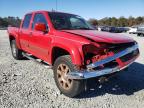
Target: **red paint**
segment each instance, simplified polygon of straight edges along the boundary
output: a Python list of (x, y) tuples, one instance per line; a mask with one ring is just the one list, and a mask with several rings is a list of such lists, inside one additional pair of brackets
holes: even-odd
[[(9, 36), (11, 36), (15, 38), (17, 43), (18, 48), (23, 50), (27, 52), (32, 54), (37, 57), (48, 62), (49, 64), (53, 64), (53, 48), (58, 47), (63, 49), (67, 51), (71, 56), (73, 63), (80, 66), (84, 64), (84, 59), (85, 59), (82, 47), (85, 45), (91, 44), (94, 45), (98, 48), (102, 46), (103, 45), (99, 43), (106, 43), (104, 44), (110, 43), (115, 44), (122, 43), (133, 42), (134, 40), (125, 36), (120, 35), (116, 34), (109, 33), (99, 32), (95, 30), (56, 30), (53, 25), (51, 21), (47, 11), (39, 11), (35, 12), (31, 12), (32, 16), (30, 23), (30, 25), (28, 29), (24, 29), (22, 28), (23, 20), (19, 29), (14, 27), (9, 27), (8, 30)], [(49, 30), (48, 28), (48, 33), (41, 32), (46, 30), (45, 25), (40, 23), (36, 24), (35, 28), (33, 31), (32, 26), (33, 21), (35, 13), (39, 13), (43, 14), (48, 24)]]
[(33, 28), (38, 31), (46, 32), (46, 25), (42, 23), (36, 23), (35, 27)]

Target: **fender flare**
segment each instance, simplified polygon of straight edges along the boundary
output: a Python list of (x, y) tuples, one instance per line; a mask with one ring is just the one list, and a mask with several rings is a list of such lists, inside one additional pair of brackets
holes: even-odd
[(17, 34), (9, 34), (9, 42), (11, 37), (12, 37), (16, 40), (16, 44), (19, 50), (20, 48), (21, 50), (21, 46), (19, 41), (18, 36)]
[(50, 53), (50, 59), (51, 57), (50, 61), (51, 59), (50, 63), (52, 64), (53, 63), (52, 58), (53, 54), (52, 56), (53, 48), (56, 47), (66, 50), (68, 52), (69, 52), (70, 55), (72, 60), (73, 64), (78, 65), (82, 65), (83, 63), (82, 57), (78, 48), (74, 45), (70, 45), (70, 43), (68, 44), (64, 44), (66, 45), (59, 43), (53, 43), (53, 45), (50, 50), (51, 50)]

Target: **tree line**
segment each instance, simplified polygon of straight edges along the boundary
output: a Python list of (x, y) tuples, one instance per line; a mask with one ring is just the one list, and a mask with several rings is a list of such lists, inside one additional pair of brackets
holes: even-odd
[[(135, 18), (131, 16), (128, 18), (122, 17), (118, 18), (114, 17), (106, 17), (102, 19), (99, 20), (92, 18), (87, 21), (90, 22), (92, 25), (97, 26), (109, 26), (124, 27), (130, 27), (135, 25), (144, 24), (144, 16), (142, 17), (137, 17)], [(14, 17), (8, 16), (10, 17), (3, 17), (5, 18), (0, 17), (0, 27), (8, 27), (10, 24), (10, 26), (14, 26), (19, 27), (20, 25), (21, 19), (18, 17)]]
[(0, 17), (0, 27), (5, 27), (12, 26), (19, 27), (21, 20), (19, 17), (13, 17), (9, 16), (7, 17), (3, 17), (5, 18)]
[(97, 26), (108, 26), (123, 27), (129, 27), (137, 25), (144, 24), (144, 15), (142, 18), (141, 16), (139, 17), (133, 18), (135, 17), (130, 16), (129, 18), (121, 17), (117, 18), (115, 17), (106, 17), (102, 19), (99, 20), (92, 18), (88, 20), (92, 25)]

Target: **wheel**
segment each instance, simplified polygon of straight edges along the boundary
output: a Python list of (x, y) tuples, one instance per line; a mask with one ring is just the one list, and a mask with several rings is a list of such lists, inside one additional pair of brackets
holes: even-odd
[(82, 80), (78, 80), (68, 79), (66, 76), (68, 73), (73, 71), (73, 72), (79, 69), (75, 68), (77, 67), (72, 63), (71, 57), (69, 55), (65, 55), (63, 56), (62, 56), (57, 59), (56, 60), (54, 64), (53, 71), (54, 69), (54, 77), (56, 84), (60, 91), (60, 92), (69, 97), (74, 97), (81, 93), (84, 89), (84, 81)]
[(140, 33), (138, 33), (137, 36), (140, 36)]
[(12, 55), (16, 60), (19, 60), (23, 58), (22, 51), (21, 50), (17, 48), (16, 43), (16, 42), (17, 41), (13, 40), (10, 42)]
[(144, 34), (140, 33), (142, 34), (139, 36), (143, 37), (144, 35)]

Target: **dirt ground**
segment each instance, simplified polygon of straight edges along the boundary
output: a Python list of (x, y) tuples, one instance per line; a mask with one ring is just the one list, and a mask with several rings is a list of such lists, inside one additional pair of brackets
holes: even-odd
[(48, 69), (41, 65), (37, 63), (30, 60), (24, 60), (18, 61), (13, 59), (9, 45), (8, 36), (6, 31), (0, 31), (0, 108), (144, 108), (144, 37), (138, 37), (134, 34), (129, 35), (125, 33), (122, 34), (127, 35), (133, 38), (138, 42), (140, 49), (141, 54), (139, 58), (130, 66), (128, 71), (122, 72), (118, 74), (107, 82), (101, 85), (93, 81), (89, 82), (89, 89), (77, 98), (69, 98), (60, 93), (55, 84), (53, 77), (53, 73), (51, 69)]

